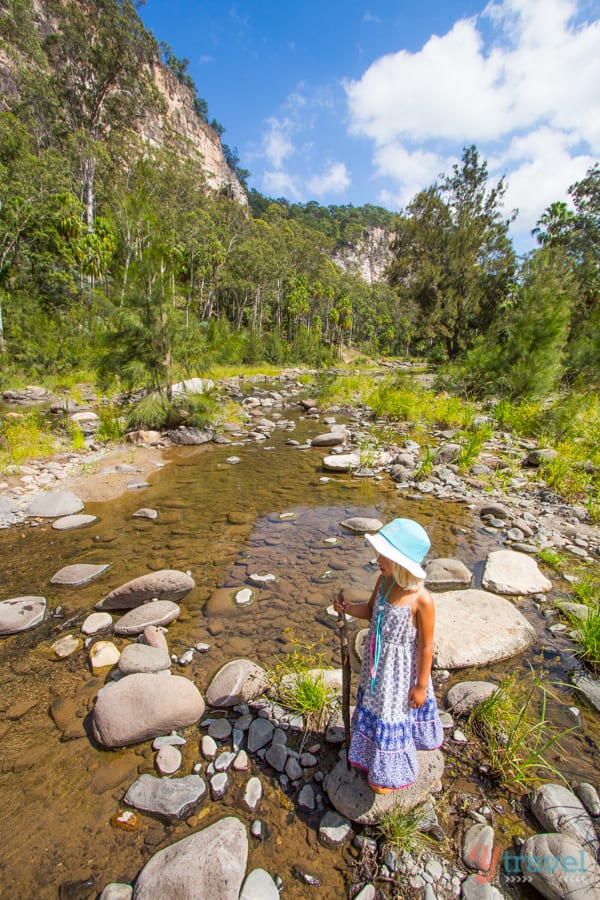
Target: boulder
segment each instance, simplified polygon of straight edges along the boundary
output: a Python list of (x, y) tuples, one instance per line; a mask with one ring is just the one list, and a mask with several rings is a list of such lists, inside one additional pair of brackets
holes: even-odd
[(434, 667), (445, 669), (455, 669), (480, 665), (512, 657), (529, 646), (535, 638), (535, 629), (510, 600), (486, 591), (468, 589), (463, 591), (455, 591), (435, 594), (436, 620), (434, 640)]
[(44, 620), (46, 612), (46, 598), (38, 596), (24, 596), (13, 598), (0, 602), (0, 635), (9, 635), (31, 629)]
[(336, 766), (326, 777), (323, 784), (332, 805), (341, 815), (353, 822), (370, 825), (379, 823), (392, 808), (407, 812), (425, 802), (431, 792), (440, 790), (445, 758), (440, 750), (432, 751), (417, 751), (419, 774), (417, 780), (411, 785), (387, 794), (378, 794), (369, 787), (365, 775), (353, 767), (349, 772), (345, 759), (341, 759)]
[(310, 440), (311, 446), (318, 447), (323, 447), (338, 446), (344, 443), (346, 438), (344, 433), (339, 432), (337, 433), (327, 433), (316, 436)]
[(210, 706), (223, 707), (231, 707), (241, 703), (249, 702), (264, 693), (268, 686), (268, 679), (265, 670), (257, 664), (247, 659), (236, 659), (226, 663), (217, 673), (206, 690), (206, 701)]
[(455, 684), (448, 690), (445, 700), (445, 707), (455, 715), (468, 715), (474, 708), (482, 703), (490, 697), (498, 689), (498, 685), (482, 681), (466, 681)]
[(341, 472), (349, 472), (359, 467), (360, 463), (360, 454), (356, 452), (349, 453), (330, 455), (323, 458), (322, 463), (323, 468), (328, 471)]
[(168, 650), (164, 648), (158, 648), (139, 643), (127, 645), (122, 651), (118, 661), (118, 669), (122, 674), (127, 675), (138, 673), (154, 673), (170, 669), (171, 661)]
[(150, 600), (167, 600), (175, 602), (182, 600), (195, 586), (194, 580), (189, 574), (176, 570), (159, 570), (139, 577), (126, 583), (108, 594), (96, 604), (96, 608), (103, 609), (130, 609), (138, 606)]
[(204, 781), (199, 775), (193, 774), (179, 778), (156, 777), (150, 774), (143, 774), (131, 785), (124, 797), (124, 802), (128, 805), (142, 811), (151, 813), (169, 819), (179, 819), (189, 814), (202, 800), (206, 793), (206, 785)]
[(501, 594), (518, 595), (528, 595), (551, 591), (552, 583), (540, 570), (535, 559), (525, 554), (511, 550), (498, 550), (488, 554), (482, 578), (482, 587), (487, 590), (494, 591)]
[(245, 873), (248, 853), (248, 840), (245, 826), (237, 818), (227, 817), (159, 851), (145, 865), (136, 878), (133, 900), (159, 900), (163, 898), (176, 898), (180, 900), (196, 900), (201, 897), (223, 900), (238, 900)]
[(129, 636), (143, 633), (149, 625), (166, 626), (176, 619), (180, 612), (179, 604), (166, 600), (155, 600), (132, 609), (121, 618), (114, 626), (114, 634)]
[(103, 746), (111, 748), (125, 746), (166, 734), (173, 730), (186, 727), (198, 721), (204, 712), (205, 706), (202, 696), (193, 682), (182, 676), (140, 673), (130, 675), (114, 683), (107, 685), (99, 691), (93, 711), (92, 722), (94, 738)]
[(84, 505), (83, 501), (73, 493), (68, 491), (60, 491), (56, 492), (44, 492), (33, 498), (26, 511), (28, 516), (47, 518), (54, 518), (68, 516), (78, 513), (83, 509)]
[(424, 566), (426, 574), (426, 584), (430, 591), (447, 591), (468, 588), (472, 582), (473, 574), (461, 561), (449, 558), (438, 558), (426, 562)]
[(594, 858), (581, 847), (577, 842), (563, 834), (549, 833), (534, 835), (526, 840), (520, 849), (517, 859), (523, 879), (533, 886), (541, 895), (549, 900), (600, 900), (600, 867)]
[(599, 843), (595, 830), (593, 821), (577, 796), (569, 789), (563, 785), (559, 784), (546, 783), (537, 788), (530, 797), (530, 807), (534, 815), (543, 828), (550, 832), (558, 832), (571, 838), (595, 857), (598, 853)]
[(379, 520), (375, 518), (361, 517), (351, 517), (340, 522), (340, 526), (356, 534), (374, 533), (383, 527), (383, 523)]

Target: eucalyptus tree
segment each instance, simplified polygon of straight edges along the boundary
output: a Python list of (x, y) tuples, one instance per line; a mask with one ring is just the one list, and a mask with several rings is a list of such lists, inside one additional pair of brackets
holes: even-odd
[(485, 331), (500, 313), (512, 290), (516, 269), (516, 258), (508, 231), (513, 216), (505, 216), (503, 205), (506, 188), (504, 177), (489, 188), (487, 163), (481, 161), (475, 146), (463, 149), (462, 163), (454, 166), (452, 174), (418, 194), (397, 221), (393, 246), (395, 257), (389, 269), (390, 282), (401, 295), (414, 302), (419, 310), (419, 332), (432, 349), (437, 345), (444, 355), (452, 359), (471, 346), (477, 336)]
[(151, 65), (159, 57), (155, 38), (145, 29), (137, 11), (138, 4), (128, 0), (83, 0), (65, 3), (60, 0), (46, 0), (52, 26), (43, 44), (50, 64), (53, 109), (58, 121), (55, 126), (65, 143), (78, 148), (86, 226), (92, 229), (95, 216), (94, 184), (99, 151), (113, 136), (133, 129), (150, 107), (157, 103), (152, 77)]

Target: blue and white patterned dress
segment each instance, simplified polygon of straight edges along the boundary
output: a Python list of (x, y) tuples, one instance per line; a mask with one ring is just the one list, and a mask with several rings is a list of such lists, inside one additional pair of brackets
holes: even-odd
[[(410, 606), (395, 606), (388, 603), (383, 595), (383, 578), (376, 600), (363, 656), (360, 680), (351, 728), (351, 741), (348, 755), (350, 763), (366, 771), (371, 786), (397, 789), (410, 785), (416, 780), (418, 772), (417, 750), (432, 750), (442, 745), (443, 731), (438, 712), (431, 677), (428, 682), (425, 705), (418, 709), (408, 707), (408, 693), (417, 680), (417, 630), (412, 621)], [(379, 613), (381, 615), (379, 653), (372, 672), (373, 653)]]

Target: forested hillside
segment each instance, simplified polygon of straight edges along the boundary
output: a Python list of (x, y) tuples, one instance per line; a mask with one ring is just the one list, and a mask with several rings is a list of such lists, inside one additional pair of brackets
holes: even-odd
[[(213, 362), (331, 363), (350, 345), (365, 354), (420, 355), (447, 366), (444, 383), (472, 395), (538, 396), (577, 380), (594, 385), (599, 367), (600, 168), (596, 165), (571, 190), (572, 205), (557, 203), (541, 213), (537, 234), (540, 249), (524, 260), (517, 259), (509, 235), (510, 217), (503, 208), (505, 182), (490, 184), (486, 165), (472, 145), (452, 172), (416, 195), (403, 212), (395, 215), (373, 204), (360, 208), (296, 204), (250, 192), (248, 206), (215, 185), (197, 153), (174, 134), (148, 141), (148, 122), (165, 101), (153, 73), (163, 67), (188, 91), (190, 108), (218, 146), (223, 127), (214, 119), (208, 125), (208, 105), (186, 72), (186, 63), (144, 29), (134, 3), (124, 0), (91, 0), (76, 3), (53, 0), (1, 0), (0, 5), (0, 68), (5, 91), (0, 116), (0, 365), (4, 382), (18, 375), (31, 378), (83, 369), (122, 387), (155, 386), (167, 391), (174, 380), (203, 371)], [(345, 249), (367, 247), (375, 228), (392, 237), (387, 267), (378, 262), (377, 280), (365, 281), (358, 265), (341, 265)], [(248, 176), (234, 150), (224, 146), (224, 157), (237, 184)]]

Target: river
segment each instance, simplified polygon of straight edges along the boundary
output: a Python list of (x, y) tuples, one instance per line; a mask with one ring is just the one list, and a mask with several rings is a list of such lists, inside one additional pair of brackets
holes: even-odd
[[(87, 722), (95, 695), (105, 678), (91, 673), (84, 649), (64, 661), (55, 658), (50, 646), (61, 634), (78, 633), (81, 622), (101, 597), (126, 581), (152, 570), (171, 568), (191, 572), (196, 586), (182, 603), (182, 615), (169, 628), (169, 647), (175, 655), (202, 641), (211, 647), (181, 671), (204, 691), (221, 664), (235, 657), (246, 657), (270, 668), (293, 648), (313, 647), (327, 665), (339, 666), (339, 642), (334, 619), (327, 614), (333, 588), (344, 585), (369, 591), (377, 574), (365, 539), (342, 528), (340, 522), (352, 516), (416, 518), (429, 530), (433, 556), (456, 557), (474, 570), (476, 587), (487, 551), (498, 546), (496, 538), (485, 530), (475, 510), (463, 503), (407, 498), (391, 480), (334, 475), (325, 481), (321, 461), (326, 451), (293, 446), (327, 429), (320, 422), (285, 411), (296, 419), (296, 431), (275, 430), (267, 441), (171, 449), (165, 456), (166, 465), (150, 477), (150, 486), (103, 504), (86, 503), (85, 512), (98, 516), (92, 526), (69, 532), (56, 531), (46, 522), (0, 532), (0, 552), (3, 560), (2, 599), (32, 594), (47, 597), (49, 616), (31, 632), (0, 639), (0, 789), (4, 807), (0, 831), (0, 882), (3, 898), (95, 898), (107, 882), (131, 882), (143, 863), (157, 850), (190, 833), (189, 820), (173, 825), (142, 815), (140, 829), (128, 833), (109, 824), (137, 772), (154, 772), (150, 743), (117, 751), (103, 751), (86, 735)], [(271, 773), (259, 772), (265, 791), (259, 815), (269, 823), (269, 839), (251, 845), (248, 870), (260, 866), (283, 878), (287, 898), (343, 898), (348, 892), (348, 859), (345, 852), (322, 849), (315, 837), (320, 814), (299, 816)], [(548, 635), (544, 618), (531, 600), (518, 605), (536, 626), (539, 641), (523, 656), (483, 671), (454, 673), (449, 683), (470, 678), (501, 678), (505, 672), (543, 660), (553, 679), (565, 681), (575, 661), (568, 638)], [(595, 783), (599, 728), (594, 714), (584, 710), (584, 728), (568, 736), (557, 758), (567, 779)], [(226, 814), (236, 814), (249, 823), (255, 816), (239, 809), (243, 778), (220, 801), (206, 803), (190, 822), (208, 824)], [(77, 589), (50, 584), (50, 579), (62, 567), (77, 563), (110, 564), (101, 578)], [(248, 607), (238, 607), (219, 589), (245, 587), (252, 573), (272, 573), (276, 580), (254, 589), (254, 600)], [(448, 767), (446, 784), (482, 795), (486, 788), (460, 760)], [(298, 857), (323, 882), (317, 893), (289, 874)], [(199, 729), (191, 728), (184, 752), (183, 775), (199, 760)], [(72, 721), (68, 740), (63, 741), (49, 710)], [(159, 512), (155, 521), (132, 516), (142, 506)], [(564, 686), (562, 706), (582, 703)], [(558, 722), (564, 716), (560, 702), (553, 713)], [(506, 822), (515, 821), (506, 799)], [(234, 454), (241, 459), (236, 465), (226, 461)], [(61, 618), (51, 615), (60, 606)]]

